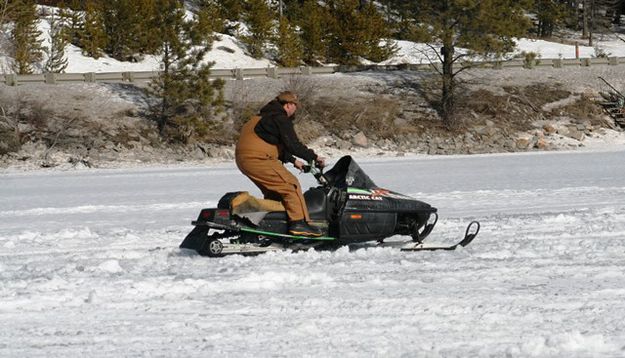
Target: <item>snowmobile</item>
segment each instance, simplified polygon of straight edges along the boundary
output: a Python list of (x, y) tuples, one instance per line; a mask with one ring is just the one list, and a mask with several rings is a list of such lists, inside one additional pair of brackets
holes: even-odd
[(320, 227), (325, 235), (318, 237), (289, 235), (287, 214), (280, 202), (252, 197), (248, 192), (228, 192), (220, 199), (216, 208), (202, 209), (197, 219), (191, 223), (195, 227), (180, 244), (180, 248), (194, 250), (203, 256), (217, 257), (233, 254), (253, 255), (270, 251), (320, 249), (335, 249), (344, 245), (375, 241), (382, 244), (386, 238), (397, 235), (410, 236), (412, 240), (402, 247), (402, 251), (441, 250), (451, 250), (468, 245), (478, 233), (480, 228), (479, 222), (473, 221), (468, 225), (463, 239), (453, 245), (429, 246), (422, 242), (432, 231), (438, 220), (437, 209), (420, 200), (379, 187), (369, 178), (351, 156), (344, 156), (327, 172), (311, 163), (304, 169), (315, 177), (319, 185), (308, 190), (304, 194), (312, 225)]

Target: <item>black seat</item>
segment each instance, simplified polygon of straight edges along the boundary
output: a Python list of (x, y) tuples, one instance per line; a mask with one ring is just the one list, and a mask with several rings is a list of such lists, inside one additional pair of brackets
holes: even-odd
[(274, 212), (269, 212), (269, 213), (265, 215), (264, 220), (276, 220), (287, 221), (288, 219), (286, 211), (272, 211)]

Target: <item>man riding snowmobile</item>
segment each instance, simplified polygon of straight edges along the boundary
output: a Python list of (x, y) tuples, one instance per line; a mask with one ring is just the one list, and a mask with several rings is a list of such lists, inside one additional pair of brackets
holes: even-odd
[(317, 166), (321, 168), (325, 166), (325, 159), (306, 146), (302, 144), (295, 132), (293, 124), (294, 116), (299, 104), (297, 95), (289, 91), (284, 91), (263, 107), (258, 115), (254, 116), (242, 127), (235, 154), (237, 166), (243, 174), (250, 178), (263, 194), (264, 198), (281, 202), (286, 210), (289, 222), (289, 234), (296, 235), (318, 237), (323, 234), (321, 229), (310, 224), (310, 218), (300, 184), (297, 178), (284, 167), (283, 163), (292, 163), (298, 170), (303, 170), (305, 163), (295, 157), (301, 158), (307, 162), (315, 162)]

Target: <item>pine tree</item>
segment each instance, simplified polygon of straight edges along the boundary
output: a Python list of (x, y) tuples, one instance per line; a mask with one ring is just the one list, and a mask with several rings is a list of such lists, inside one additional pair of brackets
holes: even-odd
[(302, 16), (298, 17), (298, 24), (301, 30), (301, 37), (304, 55), (304, 62), (311, 64), (317, 64), (326, 60), (328, 52), (328, 44), (329, 39), (327, 35), (329, 26), (328, 20), (329, 16), (325, 8), (318, 4), (317, 0), (306, 0), (302, 7)]
[(394, 39), (411, 41), (416, 42), (423, 42), (426, 37), (422, 32), (415, 19), (419, 18), (419, 14), (421, 11), (420, 7), (414, 5), (414, 3), (410, 1), (400, 0), (379, 0), (381, 11), (384, 14), (385, 20), (388, 25), (388, 29)]
[(303, 5), (309, 0), (275, 0), (278, 2), (275, 6), (277, 10), (279, 16), (280, 3), (282, 3), (282, 16), (286, 17), (291, 23), (295, 23), (298, 19), (302, 18), (305, 14), (303, 11)]
[(299, 65), (302, 59), (303, 51), (299, 37), (285, 16), (279, 19), (279, 28), (277, 40), (278, 56), (278, 60), (284, 67), (295, 67)]
[[(156, 20), (159, 25), (156, 29), (162, 41), (160, 50), (161, 60), (161, 73), (158, 78), (152, 81), (150, 85), (150, 93), (158, 99), (158, 104), (152, 108), (152, 114), (162, 135), (174, 140), (185, 142), (202, 139), (210, 136), (215, 127), (212, 118), (223, 104), (223, 81), (217, 80), (212, 82), (209, 78), (211, 64), (203, 61), (204, 55), (209, 51), (212, 44), (212, 34), (206, 32), (205, 23), (196, 20), (186, 21), (184, 14), (184, 8), (178, 0), (157, 0), (158, 16)], [(184, 111), (180, 108), (185, 107), (191, 107)]]
[(5, 22), (7, 17), (8, 3), (10, 1), (6, 0), (0, 0), (0, 28), (2, 28)]
[(64, 35), (69, 42), (75, 46), (80, 47), (80, 40), (81, 34), (84, 30), (84, 21), (83, 16), (81, 13), (82, 9), (80, 0), (71, 0), (69, 8), (63, 1), (59, 5), (59, 14), (60, 21), (63, 25), (63, 29)]
[(243, 6), (244, 1), (238, 0), (195, 0), (194, 2), (199, 12), (205, 11), (212, 14), (211, 20), (214, 31), (228, 34), (233, 36), (237, 35), (239, 28), (239, 24), (242, 18)]
[[(498, 55), (512, 50), (515, 44), (513, 39), (525, 35), (530, 26), (530, 22), (525, 15), (525, 10), (531, 5), (531, 1), (519, 0), (416, 0), (411, 2), (418, 16), (414, 20), (420, 27), (424, 29), (423, 33), (428, 35), (428, 44), (432, 50), (430, 54), (432, 63), (439, 65), (438, 69), (442, 80), (442, 94), (440, 112), (444, 122), (449, 127), (454, 127), (454, 104), (455, 77), (460, 71), (469, 68), (460, 61), (464, 57), (477, 55), (494, 57)], [(455, 51), (458, 47), (469, 49), (468, 53), (459, 53)], [(455, 64), (460, 68), (453, 69)]]
[(251, 56), (255, 58), (260, 58), (263, 56), (263, 52), (266, 42), (270, 39), (273, 26), (274, 15), (265, 0), (246, 0), (243, 17), (249, 31), (249, 35), (243, 37), (242, 41), (246, 44)]
[[(389, 58), (397, 49), (394, 43), (390, 38), (390, 32), (387, 24), (372, 1), (365, 5), (361, 7), (361, 16), (363, 23), (363, 39), (366, 49), (364, 57), (374, 62), (380, 62)], [(384, 43), (380, 44), (383, 39)]]
[(593, 33), (601, 33), (612, 32), (612, 24), (620, 6), (620, 0), (582, 0), (583, 10), (583, 37), (589, 39), (589, 46), (593, 46)]
[[(4, 25), (8, 20), (8, 0), (0, 0), (0, 52), (3, 53), (8, 53), (7, 49), (6, 48), (8, 44), (5, 38), (4, 31)], [(1, 68), (0, 68), (1, 71), (3, 69)]]
[(109, 0), (102, 3), (101, 14), (106, 35), (108, 40), (105, 52), (112, 57), (121, 61), (132, 61), (136, 60), (135, 55), (153, 54), (157, 53), (160, 47), (161, 40), (158, 33), (155, 29), (158, 25), (156, 21), (160, 15), (159, 12), (164, 11), (157, 4), (157, 0)]
[[(210, 27), (216, 32), (222, 33), (226, 32), (229, 33), (239, 25), (226, 24), (227, 21), (239, 21), (238, 17), (240, 12), (240, 1), (201, 0), (196, 0), (195, 4), (197, 8), (197, 13), (204, 13), (206, 19), (201, 21), (207, 22)], [(225, 6), (232, 6), (234, 10), (230, 10)]]
[(223, 19), (219, 18), (219, 14), (218, 9), (214, 6), (206, 6), (199, 8), (195, 15), (195, 19), (193, 29), (194, 36), (196, 41), (209, 43), (209, 47), (212, 46), (212, 42), (216, 40), (216, 35), (217, 29), (223, 29)]
[(85, 55), (97, 59), (103, 55), (103, 48), (105, 48), (107, 43), (107, 37), (104, 31), (103, 20), (101, 16), (101, 10), (94, 1), (87, 1), (85, 5), (84, 23), (82, 32), (79, 34), (80, 38), (80, 46)]
[(332, 21), (330, 29), (332, 39), (329, 43), (329, 50), (330, 60), (336, 62), (343, 64), (358, 64), (360, 61), (359, 57), (363, 55), (366, 51), (365, 47), (360, 37), (361, 30), (359, 22), (357, 18), (358, 0), (332, 0), (328, 2)]
[(536, 32), (539, 37), (548, 37), (552, 35), (554, 30), (563, 23), (569, 14), (569, 9), (568, 4), (552, 0), (534, 0), (534, 3), (531, 9), (536, 16), (537, 20), (536, 28)]
[(160, 10), (156, 8), (156, 2), (153, 0), (136, 0), (133, 4), (136, 14), (131, 21), (129, 31), (131, 35), (130, 38), (130, 42), (127, 47), (128, 51), (127, 57), (136, 54), (155, 54), (159, 49), (161, 40), (154, 30), (156, 13)]
[(136, 39), (135, 30), (136, 32), (136, 22), (139, 20), (137, 14), (138, 9), (133, 0), (109, 0), (102, 2), (101, 14), (104, 31), (108, 40), (105, 48), (105, 52), (114, 58), (123, 61), (128, 60), (133, 53), (132, 48)]
[(380, 45), (382, 39), (390, 35), (382, 17), (373, 3), (360, 0), (331, 0), (327, 2), (334, 22), (332, 29), (333, 40), (330, 45), (330, 54), (333, 60), (345, 64), (356, 64), (360, 62), (360, 58), (367, 58), (373, 56), (372, 60), (381, 61), (393, 52), (392, 44)]
[(617, 4), (614, 16), (614, 24), (618, 26), (622, 25), (621, 24), (621, 18), (625, 13), (625, 0), (619, 0)]
[[(61, 21), (61, 17), (56, 15), (57, 14), (53, 13), (48, 20), (50, 27), (50, 33), (51, 41), (50, 46), (48, 49), (48, 58), (44, 66), (44, 72), (59, 73), (64, 72), (69, 62), (65, 56), (65, 48), (68, 43), (64, 30), (63, 24)], [(59, 9), (60, 12), (64, 10)]]
[(36, 5), (33, 0), (15, 0), (9, 4), (9, 14), (14, 23), (13, 29), (11, 30), (12, 56), (14, 60), (13, 69), (17, 74), (29, 74), (34, 72), (33, 67), (41, 61), (44, 53), (44, 49), (39, 38), (42, 32), (37, 29), (37, 23), (38, 19)]

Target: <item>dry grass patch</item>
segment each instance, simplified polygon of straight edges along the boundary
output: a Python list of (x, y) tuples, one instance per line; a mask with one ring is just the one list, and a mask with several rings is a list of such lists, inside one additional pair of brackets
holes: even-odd
[(590, 120), (591, 124), (595, 125), (599, 125), (604, 123), (605, 114), (601, 106), (596, 101), (596, 99), (583, 93), (580, 98), (575, 102), (558, 109), (562, 114), (572, 118), (585, 119)]
[(320, 124), (325, 130), (325, 134), (340, 135), (347, 131), (361, 131), (368, 136), (376, 136), (380, 138), (390, 138), (397, 134), (398, 129), (394, 122), (399, 113), (399, 104), (397, 100), (378, 96), (374, 98), (331, 98), (323, 97), (319, 98), (300, 114), (300, 120), (305, 121), (314, 121)]
[(524, 87), (510, 86), (502, 87), (506, 92), (513, 96), (519, 97), (523, 101), (527, 102), (528, 105), (531, 105), (539, 108), (545, 104), (555, 102), (567, 98), (571, 95), (572, 92), (562, 89), (560, 84), (549, 84), (537, 83)]

